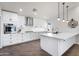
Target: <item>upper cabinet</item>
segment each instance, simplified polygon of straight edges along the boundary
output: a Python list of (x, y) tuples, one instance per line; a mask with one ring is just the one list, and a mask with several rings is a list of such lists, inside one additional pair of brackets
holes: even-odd
[(17, 20), (17, 13), (8, 12), (6, 11), (2, 11), (2, 22), (7, 23), (12, 23), (16, 24)]
[(25, 16), (18, 15), (18, 27), (24, 25), (25, 25)]

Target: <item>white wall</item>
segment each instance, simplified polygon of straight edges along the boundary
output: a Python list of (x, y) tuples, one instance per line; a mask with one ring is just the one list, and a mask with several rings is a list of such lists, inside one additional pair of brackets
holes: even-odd
[[(77, 7), (72, 8), (69, 14), (70, 14), (69, 20), (70, 19), (72, 18), (78, 21), (78, 25), (79, 23), (79, 6), (75, 6)], [(79, 44), (79, 35), (77, 35), (76, 38), (76, 43)], [(78, 27), (70, 31), (78, 31), (79, 33), (79, 24)]]
[(45, 31), (47, 28), (47, 21), (45, 19), (39, 18), (34, 18), (33, 21), (33, 26), (28, 26), (24, 25), (26, 24), (25, 21), (26, 23), (25, 19), (25, 16), (22, 16), (18, 15), (18, 29), (21, 28), (22, 25), (22, 30), (25, 31), (33, 31), (31, 30), (38, 31)]
[[(53, 18), (47, 22), (51, 22), (53, 26), (53, 27), (58, 28), (59, 31), (62, 32), (79, 32), (79, 6), (76, 6), (72, 8), (69, 10), (69, 20), (73, 18), (74, 20), (78, 21), (78, 26), (75, 28), (70, 28), (67, 23), (68, 22), (64, 22), (64, 24), (61, 19), (61, 21), (57, 21), (57, 17), (56, 19)], [(76, 39), (76, 43), (78, 43), (79, 45), (79, 35), (77, 35), (75, 39)], [(54, 20), (53, 21), (53, 19), (54, 19)]]
[(25, 23), (26, 25), (25, 21), (26, 23), (25, 18), (25, 16), (18, 15), (18, 29), (21, 28), (22, 28), (23, 33), (25, 31), (32, 31), (32, 27), (30, 26), (26, 26)]
[[(60, 30), (66, 32), (74, 32), (79, 31), (79, 25), (75, 28), (70, 28), (66, 22), (65, 23), (61, 22), (59, 22), (60, 24)], [(69, 20), (73, 18), (74, 20), (78, 21), (79, 24), (79, 17), (78, 19), (79, 15), (79, 7), (75, 7), (69, 10)]]
[(41, 31), (46, 31), (47, 29), (47, 20), (46, 19), (38, 18), (34, 18), (34, 23), (33, 27), (34, 29), (32, 30)]
[[(62, 32), (77, 32), (78, 31), (79, 33), (79, 25), (75, 28), (71, 28), (69, 27), (67, 22), (62, 22), (62, 18), (61, 21), (57, 21), (57, 18), (53, 18), (50, 20), (48, 20), (52, 23), (53, 27), (58, 28), (59, 31)], [(69, 20), (73, 18), (73, 19), (78, 21), (79, 24), (79, 7), (74, 7), (70, 9), (69, 12)], [(65, 21), (66, 19), (66, 13), (65, 15)]]

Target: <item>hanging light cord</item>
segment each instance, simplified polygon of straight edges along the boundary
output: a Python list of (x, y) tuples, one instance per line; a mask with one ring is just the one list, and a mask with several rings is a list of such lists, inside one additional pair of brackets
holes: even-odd
[(68, 7), (70, 6), (66, 6), (67, 10), (67, 21), (68, 19)]
[(63, 21), (64, 19), (64, 4), (66, 3), (63, 3)]
[(59, 6), (60, 8), (59, 4), (60, 4), (58, 1), (58, 18), (60, 18), (60, 11)]

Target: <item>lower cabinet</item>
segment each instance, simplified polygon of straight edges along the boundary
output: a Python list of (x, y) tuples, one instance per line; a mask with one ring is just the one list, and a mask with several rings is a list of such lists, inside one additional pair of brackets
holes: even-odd
[(22, 34), (20, 33), (16, 35), (16, 41), (17, 43), (21, 43), (23, 41), (22, 38)]
[(6, 34), (2, 36), (2, 44), (3, 48), (5, 46), (7, 46), (20, 43), (22, 42), (22, 38), (21, 34)]
[(79, 34), (77, 35), (76, 36), (76, 44), (79, 44)]
[(10, 37), (12, 38), (10, 39), (12, 43), (12, 44), (16, 44), (20, 43), (22, 38), (21, 39), (21, 34), (12, 34)]
[(27, 33), (23, 33), (22, 35), (22, 39), (25, 43), (26, 42), (34, 40), (39, 39), (39, 34), (34, 32), (25, 32)]
[(2, 35), (2, 45), (3, 47), (6, 46), (12, 45), (20, 43), (26, 42), (39, 39), (40, 37), (40, 33), (36, 32), (25, 32), (27, 33), (23, 33), (11, 34), (6, 34)]
[(35, 40), (39, 39), (39, 33), (38, 32), (34, 32), (32, 35), (32, 39)]
[(30, 33), (23, 33), (22, 36), (22, 42), (26, 42), (31, 40), (30, 37)]
[(2, 46), (7, 46), (11, 44), (12, 43), (10, 39), (10, 35), (8, 33), (6, 36), (6, 34), (2, 36)]

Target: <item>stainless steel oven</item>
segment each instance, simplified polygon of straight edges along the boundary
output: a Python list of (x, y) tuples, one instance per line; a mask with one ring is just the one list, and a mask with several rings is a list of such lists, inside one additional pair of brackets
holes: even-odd
[(7, 34), (16, 33), (16, 26), (13, 24), (4, 24), (4, 34)]

